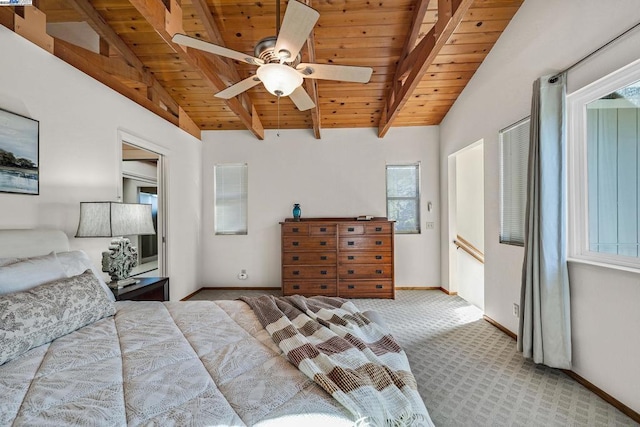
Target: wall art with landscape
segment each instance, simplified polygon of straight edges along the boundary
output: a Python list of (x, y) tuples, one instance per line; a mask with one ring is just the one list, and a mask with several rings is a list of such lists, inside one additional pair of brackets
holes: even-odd
[(0, 192), (35, 195), (39, 195), (39, 122), (35, 120), (0, 109)]

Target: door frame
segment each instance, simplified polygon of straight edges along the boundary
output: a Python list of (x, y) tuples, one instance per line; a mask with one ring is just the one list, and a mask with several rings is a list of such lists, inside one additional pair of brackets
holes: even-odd
[[(122, 145), (126, 144), (152, 153), (158, 155), (157, 170), (158, 208), (158, 224), (157, 228), (158, 240), (158, 274), (163, 277), (169, 276), (168, 265), (168, 248), (167, 239), (169, 228), (169, 192), (168, 187), (169, 177), (168, 158), (169, 150), (123, 129), (118, 129), (117, 136), (118, 142), (116, 160), (117, 158), (118, 181), (117, 190), (118, 188), (117, 200), (121, 202), (123, 199), (123, 191), (122, 178), (125, 176), (123, 172), (123, 162)], [(131, 177), (139, 179), (138, 177), (132, 176)]]

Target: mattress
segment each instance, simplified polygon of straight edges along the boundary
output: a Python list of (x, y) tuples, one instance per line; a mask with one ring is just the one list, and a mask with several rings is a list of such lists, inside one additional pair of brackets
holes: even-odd
[(116, 313), (38, 347), (0, 366), (0, 426), (11, 425), (61, 426), (66, 425), (133, 426), (144, 425), (273, 426), (354, 425), (351, 415), (338, 403), (287, 361), (247, 304), (237, 301), (142, 302), (121, 301), (116, 303)]

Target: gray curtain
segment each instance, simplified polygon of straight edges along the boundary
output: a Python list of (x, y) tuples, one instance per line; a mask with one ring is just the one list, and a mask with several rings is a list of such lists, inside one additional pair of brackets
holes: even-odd
[(558, 368), (571, 369), (571, 343), (570, 298), (567, 262), (566, 231), (567, 226), (565, 108), (566, 74), (552, 78), (546, 75), (534, 82), (532, 102), (530, 142), (527, 189), (527, 201), (524, 244), (525, 250), (521, 295), (521, 310), (517, 348), (527, 358), (532, 358), (535, 362)]

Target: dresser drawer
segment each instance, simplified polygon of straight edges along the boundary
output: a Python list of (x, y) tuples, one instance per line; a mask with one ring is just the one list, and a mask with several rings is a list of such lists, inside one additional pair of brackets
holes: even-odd
[(336, 269), (335, 265), (327, 265), (323, 266), (320, 265), (316, 266), (283, 266), (283, 280), (294, 279), (327, 279), (336, 278)]
[(360, 235), (364, 234), (364, 230), (365, 230), (364, 224), (340, 224), (339, 226), (339, 230), (340, 236), (356, 235)]
[(360, 279), (392, 278), (392, 268), (390, 264), (354, 264), (352, 265), (343, 265), (338, 268), (338, 273), (341, 280)]
[(319, 236), (326, 235), (335, 236), (336, 232), (336, 224), (310, 224), (309, 227), (310, 235)]
[(383, 223), (369, 223), (364, 225), (365, 229), (365, 234), (391, 234), (391, 230), (394, 223), (385, 222)]
[(391, 251), (391, 236), (386, 236), (382, 235), (380, 236), (364, 236), (360, 237), (352, 236), (341, 238), (339, 244), (340, 251), (361, 250), (375, 250), (379, 251), (382, 250)]
[(336, 249), (336, 236), (331, 236), (319, 237), (285, 236), (283, 239), (283, 247), (284, 251), (292, 251), (309, 250), (324, 251)]
[(309, 224), (303, 223), (297, 223), (286, 223), (282, 225), (282, 231), (283, 235), (303, 235), (305, 236), (309, 234)]
[(332, 296), (336, 295), (337, 286), (335, 280), (327, 281), (301, 281), (285, 280), (283, 283), (283, 295), (286, 296), (298, 294), (308, 296), (319, 295)]
[(394, 291), (393, 284), (391, 279), (382, 279), (380, 280), (340, 280), (338, 287), (338, 294), (340, 297), (351, 298), (365, 297), (384, 298), (394, 298)]
[(350, 251), (346, 253), (341, 253), (339, 259), (340, 264), (392, 264), (392, 253), (389, 251), (372, 252), (374, 251), (366, 252), (352, 252)]
[(284, 265), (298, 265), (321, 264), (336, 264), (336, 254), (334, 250), (333, 252), (287, 252), (283, 254), (282, 263)]

